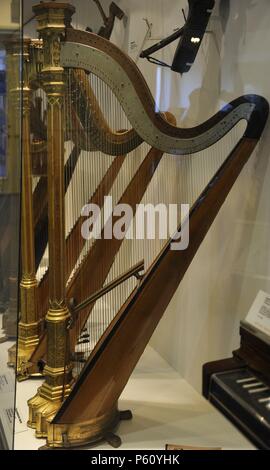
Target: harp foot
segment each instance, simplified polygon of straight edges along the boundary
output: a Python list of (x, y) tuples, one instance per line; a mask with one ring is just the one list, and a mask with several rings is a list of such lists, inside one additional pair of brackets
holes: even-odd
[[(63, 388), (62, 386), (56, 387), (51, 388), (44, 383), (38, 390), (37, 394), (32, 399), (28, 400), (29, 414), (29, 419), (26, 425), (31, 428), (36, 430), (35, 434), (37, 438), (46, 438), (48, 435), (48, 427), (58, 411), (61, 406), (62, 402), (62, 394)], [(65, 397), (69, 396), (70, 390), (70, 384), (67, 384), (65, 388)], [(45, 393), (49, 394), (46, 397)]]
[(61, 404), (60, 402), (50, 402), (45, 398), (39, 395), (39, 390), (37, 395), (28, 401), (29, 413), (29, 418), (27, 424), (27, 426), (33, 429), (36, 429), (36, 437), (38, 438), (47, 437), (47, 419), (51, 416), (55, 414)]
[(133, 417), (132, 412), (130, 410), (126, 410), (124, 411), (120, 411), (120, 420), (125, 421), (131, 420)]
[(119, 448), (121, 446), (122, 442), (120, 437), (113, 433), (109, 433), (104, 436), (104, 440), (112, 447), (115, 448)]

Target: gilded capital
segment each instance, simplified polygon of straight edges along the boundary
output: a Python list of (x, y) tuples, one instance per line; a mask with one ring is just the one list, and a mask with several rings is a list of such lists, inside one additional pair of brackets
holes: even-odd
[(33, 7), (33, 11), (36, 15), (36, 19), (38, 23), (37, 31), (39, 32), (41, 40), (43, 41), (43, 59), (41, 74), (44, 87), (48, 94), (57, 95), (63, 95), (65, 86), (64, 74), (64, 70), (61, 66), (60, 61), (60, 55), (61, 41), (63, 38), (66, 28), (70, 27), (72, 15), (74, 14), (75, 9), (71, 4), (52, 2), (43, 2)]

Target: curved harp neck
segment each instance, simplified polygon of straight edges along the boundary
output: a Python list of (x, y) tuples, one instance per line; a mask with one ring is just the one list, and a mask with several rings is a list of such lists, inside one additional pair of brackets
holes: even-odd
[(123, 52), (116, 46), (105, 39), (94, 34), (67, 28), (66, 38), (61, 50), (61, 62), (63, 67), (82, 68), (95, 74), (111, 87), (121, 104), (133, 128), (141, 138), (152, 146), (170, 154), (188, 154), (200, 151), (212, 145), (223, 137), (227, 133), (241, 120), (246, 120), (249, 124), (245, 135), (250, 138), (261, 134), (268, 111), (268, 103), (263, 98), (256, 95), (245, 95), (231, 102), (211, 118), (198, 126), (188, 129), (179, 128), (166, 122), (161, 114), (156, 112), (156, 105), (147, 84), (135, 63)]

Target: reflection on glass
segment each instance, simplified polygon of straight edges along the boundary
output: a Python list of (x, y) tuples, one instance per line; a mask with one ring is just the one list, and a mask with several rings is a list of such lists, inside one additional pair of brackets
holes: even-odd
[(6, 176), (6, 113), (6, 58), (4, 50), (0, 50), (0, 177)]
[(14, 368), (9, 367), (11, 357), (16, 355), (16, 345), (18, 310), (18, 282), (19, 266), (20, 198), (21, 149), (20, 118), (21, 103), (20, 80), (21, 41), (20, 24), (21, 1), (1, 0), (0, 36), (0, 450), (12, 449), (13, 445), (15, 414), (15, 374)]

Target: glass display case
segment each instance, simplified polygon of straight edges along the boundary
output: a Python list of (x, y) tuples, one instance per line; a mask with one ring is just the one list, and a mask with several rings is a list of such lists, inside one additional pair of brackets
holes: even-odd
[[(156, 444), (150, 420), (142, 420), (138, 435), (132, 432), (134, 396), (147, 390), (146, 377), (165, 360), (171, 373), (183, 384), (183, 396), (199, 401), (198, 410), (206, 408), (210, 420), (214, 408), (201, 397), (202, 393), (258, 447), (263, 441), (249, 437), (262, 429), (264, 446), (269, 447), (269, 432), (240, 410), (235, 398), (240, 390), (247, 401), (251, 394), (238, 380), (260, 379), (263, 396), (253, 394), (249, 404), (268, 426), (269, 416), (268, 326), (270, 289), (268, 260), (270, 223), (268, 205), (269, 104), (268, 57), (270, 6), (267, 2), (216, 0), (118, 0), (22, 1), (5, 1), (6, 20), (2, 21), (0, 41), (0, 307), (1, 311), (0, 430), (4, 448), (77, 448), (81, 446), (119, 446), (127, 440), (131, 446)], [(148, 401), (159, 418), (156, 446), (178, 445), (184, 408), (167, 390), (162, 411), (154, 397), (143, 402), (147, 414)], [(199, 410), (195, 419), (202, 431), (196, 441), (182, 443), (188, 446), (218, 448), (226, 446), (221, 437), (208, 435), (208, 421)], [(215, 410), (215, 427), (226, 428), (227, 446), (246, 445), (246, 439)], [(244, 320), (257, 295), (263, 296), (257, 312), (267, 324), (263, 332), (256, 329), (254, 307), (252, 324)], [(222, 386), (233, 389), (230, 399), (231, 415), (220, 404)], [(157, 397), (164, 389), (161, 375), (157, 371)], [(132, 381), (138, 371), (140, 387)], [(190, 424), (192, 404), (186, 411)], [(245, 421), (253, 424), (248, 434)]]

